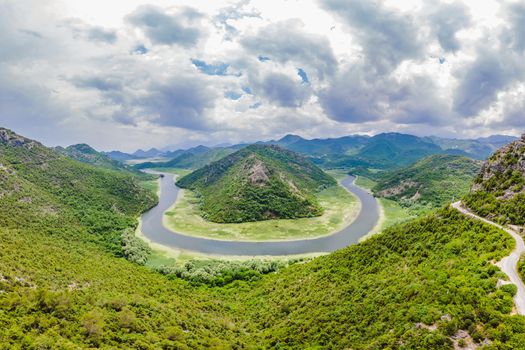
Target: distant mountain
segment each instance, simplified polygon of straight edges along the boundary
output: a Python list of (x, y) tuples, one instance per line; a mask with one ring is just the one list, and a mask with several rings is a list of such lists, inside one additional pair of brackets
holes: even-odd
[(396, 167), (410, 164), (428, 155), (441, 153), (443, 151), (440, 147), (421, 138), (411, 135), (395, 133), (383, 133), (370, 138), (364, 147), (358, 151), (354, 158), (366, 160), (374, 164), (379, 164), (390, 167)]
[(337, 184), (335, 180), (326, 174), (307, 159), (295, 153), (274, 145), (251, 145), (208, 165), (178, 180), (177, 185), (197, 192), (202, 198), (201, 208), (205, 218), (215, 222), (241, 222), (283, 218), (289, 219), (293, 218), (319, 216), (323, 211), (316, 199), (315, 193), (323, 188)]
[(472, 158), (482, 160), (486, 159), (498, 149), (518, 139), (512, 136), (499, 135), (495, 135), (484, 138), (470, 139), (458, 139), (442, 138), (433, 136), (427, 138), (442, 148), (447, 154), (458, 154), (465, 155)]
[(145, 151), (141, 149), (140, 149), (136, 151), (132, 154), (135, 158), (152, 158), (165, 155), (164, 154), (164, 152), (159, 150), (155, 148), (151, 148), (151, 149)]
[(79, 144), (75, 145), (72, 145), (65, 148), (57, 147), (56, 150), (60, 153), (72, 159), (85, 163), (105, 168), (119, 170), (130, 170), (124, 164), (111, 158), (107, 155), (101, 152), (97, 151), (90, 146), (86, 144)]
[(501, 223), (511, 223), (517, 225), (525, 225), (525, 134), (522, 138), (507, 145), (500, 149), (486, 161), (481, 170), (472, 187), (472, 191), (465, 198), (465, 202), (469, 208), (484, 216)]
[(282, 146), (286, 146), (302, 141), (307, 141), (301, 137), (297, 135), (288, 134), (277, 141), (276, 144), (278, 144)]
[(124, 162), (129, 160), (136, 159), (136, 157), (135, 156), (131, 154), (118, 151), (112, 151), (104, 153), (110, 158), (117, 161)]
[(482, 162), (461, 156), (449, 155), (433, 155), (424, 158), (409, 166), (384, 175), (373, 189), (374, 193), (378, 196), (398, 201), (403, 206), (415, 210), (422, 210), (438, 208), (455, 198), (459, 198), (467, 193), (473, 180), (481, 167)]
[(488, 137), (478, 138), (476, 139), (477, 141), (483, 144), (489, 145), (496, 148), (500, 148), (510, 143), (518, 140), (519, 138), (514, 136), (502, 135), (493, 135)]
[(210, 149), (206, 147), (205, 151), (202, 145), (201, 147), (191, 149), (184, 151), (172, 152), (176, 156), (172, 159), (165, 162), (150, 162), (140, 163), (134, 166), (138, 169), (157, 168), (169, 168), (192, 169), (196, 169), (202, 167), (220, 159), (236, 151), (234, 148), (216, 148)]
[[(513, 136), (496, 135), (484, 138), (474, 139), (454, 139), (435, 137), (419, 137), (411, 135), (398, 133), (383, 133), (372, 137), (364, 135), (353, 135), (336, 138), (316, 139), (309, 140), (297, 135), (289, 134), (278, 140), (262, 141), (255, 143), (262, 145), (277, 145), (311, 158), (317, 165), (328, 168), (354, 168), (358, 167), (382, 169), (391, 169), (406, 166), (429, 155), (436, 154), (442, 154), (459, 155), (481, 160), (488, 158), (498, 148), (515, 140)], [(147, 151), (140, 150), (130, 155), (118, 152), (107, 153), (110, 157), (120, 161), (160, 157), (170, 159), (171, 164), (160, 165), (168, 162), (144, 163), (140, 167), (180, 167), (194, 169), (217, 159), (216, 154), (226, 154), (225, 149), (239, 150), (248, 144), (238, 144), (233, 146), (223, 147), (214, 147), (198, 146), (193, 148), (164, 152), (154, 148)], [(183, 155), (179, 160), (175, 160)]]

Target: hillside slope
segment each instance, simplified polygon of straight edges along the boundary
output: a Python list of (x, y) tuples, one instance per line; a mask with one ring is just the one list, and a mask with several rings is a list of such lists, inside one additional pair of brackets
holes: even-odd
[(65, 148), (59, 147), (55, 148), (55, 150), (64, 155), (70, 158), (84, 163), (93, 165), (99, 167), (116, 170), (124, 170), (129, 171), (130, 169), (122, 163), (109, 157), (109, 156), (101, 152), (97, 151), (90, 146), (86, 144), (75, 144), (77, 145), (72, 145)]
[(178, 186), (196, 191), (203, 198), (201, 207), (206, 219), (216, 222), (237, 222), (256, 221), (277, 218), (292, 218), (316, 216), (322, 214), (322, 209), (319, 205), (315, 196), (316, 192), (322, 189), (336, 184), (335, 180), (306, 159), (294, 153), (275, 146), (251, 145), (222, 159), (185, 176), (177, 182)]
[(102, 241), (111, 249), (118, 252), (120, 248), (120, 230), (135, 225), (135, 216), (154, 204), (155, 200), (154, 196), (140, 187), (137, 178), (126, 172), (94, 167), (65, 157), (54, 150), (48, 148), (35, 141), (20, 136), (6, 129), (0, 129), (0, 197), (3, 205), (0, 211), (0, 226), (8, 228), (50, 226), (62, 231), (62, 221), (82, 227), (81, 231), (93, 234), (92, 238)]
[(465, 202), (468, 207), (477, 213), (499, 223), (509, 223), (517, 225), (525, 225), (525, 135), (520, 139), (502, 148), (489, 158), (482, 168), (480, 173), (476, 179), (471, 192), (465, 199)]
[(373, 189), (377, 196), (395, 200), (405, 207), (415, 210), (424, 210), (440, 207), (454, 198), (459, 198), (467, 193), (473, 180), (481, 168), (481, 162), (460, 156), (448, 155), (431, 155), (409, 166), (384, 175)]

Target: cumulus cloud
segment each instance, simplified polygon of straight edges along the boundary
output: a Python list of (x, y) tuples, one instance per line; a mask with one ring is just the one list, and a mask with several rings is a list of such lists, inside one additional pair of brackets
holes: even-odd
[[(283, 2), (277, 11), (271, 2), (243, 0), (233, 4), (225, 2), (198, 8), (145, 5), (125, 10), (113, 21), (66, 11), (56, 0), (44, 1), (29, 0), (0, 1), (0, 122), (30, 136), (55, 142), (87, 142), (99, 147), (142, 146), (154, 134), (157, 146), (178, 142), (232, 142), (270, 138), (290, 132), (316, 137), (358, 132), (405, 131), (423, 133), (446, 133), (513, 132), (525, 127), (523, 112), (525, 59), (524, 6), (517, 1), (504, 3), (488, 0), (495, 9), (488, 15), (476, 10), (474, 3), (420, 1), (417, 6), (400, 8), (398, 2), (375, 0), (320, 0)], [(181, 0), (180, 4), (195, 6), (190, 0)], [(102, 126), (106, 140), (97, 136)]]
[(145, 112), (150, 113), (155, 116), (155, 122), (161, 125), (168, 126), (172, 126), (194, 130), (201, 130), (210, 128), (213, 124), (211, 120), (206, 114), (207, 110), (213, 107), (217, 96), (214, 90), (209, 87), (206, 81), (189, 76), (178, 76), (172, 78), (168, 81), (159, 83), (154, 83), (149, 87), (148, 95), (139, 101), (139, 106), (143, 108)]
[(174, 13), (168, 13), (160, 7), (149, 5), (143, 5), (138, 8), (126, 18), (129, 23), (141, 29), (150, 40), (155, 44), (178, 45), (186, 48), (194, 46), (203, 35), (200, 24), (202, 16), (199, 12), (191, 8), (180, 8)]
[(332, 75), (337, 67), (337, 61), (333, 53), (330, 43), (326, 37), (306, 32), (301, 28), (301, 24), (297, 19), (283, 22), (272, 24), (262, 28), (254, 35), (247, 36), (241, 39), (241, 43), (245, 49), (262, 62), (272, 60), (282, 63), (286, 63), (291, 62), (295, 64), (304, 65), (311, 67), (316, 71), (320, 79), (323, 79), (325, 75)]
[(508, 4), (505, 8), (506, 17), (508, 18), (510, 26), (510, 31), (505, 31), (504, 36), (507, 36), (507, 40), (509, 41), (513, 48), (523, 53), (525, 49), (525, 4), (517, 2), (515, 3)]
[(455, 92), (455, 97), (453, 101), (455, 110), (462, 115), (466, 117), (473, 117), (496, 101), (498, 93), (503, 90), (511, 83), (517, 79), (523, 79), (523, 71), (518, 61), (520, 57), (515, 57), (513, 53), (507, 51), (506, 54), (498, 50), (494, 50), (480, 49), (475, 60), (470, 64), (463, 68), (458, 73), (460, 82)]
[(64, 25), (69, 28), (72, 32), (75, 38), (81, 38), (89, 41), (110, 44), (114, 44), (117, 40), (117, 34), (116, 30), (95, 25), (91, 25), (82, 21), (78, 19), (69, 19), (64, 21)]
[(302, 105), (310, 95), (310, 90), (299, 82), (298, 79), (294, 79), (282, 73), (270, 73), (264, 77), (257, 87), (268, 101), (276, 103), (281, 106), (286, 107), (298, 107)]
[(382, 1), (358, 0), (321, 0), (322, 7), (332, 13), (351, 29), (350, 33), (357, 39), (362, 48), (368, 62), (380, 71), (390, 70), (405, 60), (420, 57), (423, 53), (423, 44), (418, 35), (420, 28), (410, 14), (387, 8)]
[(238, 2), (226, 7), (222, 8), (217, 15), (214, 16), (214, 22), (216, 26), (224, 30), (226, 40), (231, 40), (240, 33), (235, 26), (235, 22), (244, 18), (256, 18), (261, 19), (261, 12), (253, 8), (249, 8), (250, 0), (242, 0)]
[(430, 24), (435, 33), (442, 48), (446, 51), (454, 52), (460, 49), (460, 43), (456, 35), (459, 30), (467, 28), (471, 25), (471, 18), (468, 7), (464, 4), (460, 2), (453, 2), (455, 3), (444, 4), (440, 4), (431, 10), (429, 17)]

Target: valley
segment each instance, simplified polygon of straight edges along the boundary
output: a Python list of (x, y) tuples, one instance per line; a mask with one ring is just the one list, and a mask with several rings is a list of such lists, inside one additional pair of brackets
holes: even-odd
[(282, 256), (324, 252), (329, 252), (359, 241), (360, 238), (368, 233), (377, 225), (379, 217), (379, 207), (374, 197), (367, 191), (353, 185), (354, 178), (348, 177), (341, 181), (341, 185), (355, 195), (361, 203), (359, 212), (354, 220), (346, 227), (340, 231), (320, 238), (304, 239), (264, 242), (248, 242), (211, 239), (190, 236), (184, 233), (180, 233), (171, 230), (165, 226), (164, 214), (173, 204), (177, 199), (180, 189), (174, 185), (174, 174), (165, 173), (161, 180), (159, 204), (142, 216), (141, 225), (142, 234), (150, 241), (165, 246), (214, 255)]
[[(434, 209), (408, 213), (399, 200), (374, 197), (371, 192), (353, 183), (373, 189), (380, 180), (410, 176), (434, 191), (444, 184), (422, 181), (433, 177), (430, 166), (417, 171), (367, 169), (371, 178), (347, 175), (365, 170), (352, 168), (327, 171), (352, 193), (349, 210), (360, 209), (352, 222), (335, 234), (308, 238), (261, 241), (222, 240), (187, 235), (167, 228), (165, 212), (173, 206), (179, 193), (174, 173), (165, 172), (161, 178), (105, 162), (88, 147), (77, 148), (69, 156), (2, 128), (0, 135), (0, 178), (2, 206), (0, 213), (0, 348), (163, 348), (253, 348), (454, 349), (465, 343), (485, 349), (517, 349), (525, 347), (525, 318), (520, 315), (519, 283), (523, 273), (523, 258), (515, 267), (520, 250), (519, 240), (494, 223), (520, 225), (520, 206), (511, 207), (507, 202), (520, 203), (523, 148), (518, 140), (485, 163), (470, 192), (463, 195), (463, 201), (477, 216), (464, 214), (437, 201)], [(324, 190), (332, 197), (339, 187), (333, 185), (316, 192), (317, 204), (326, 211), (320, 216), (287, 220), (320, 220), (330, 207), (321, 199)], [(273, 219), (255, 222), (212, 224), (217, 225), (273, 225)], [(453, 170), (470, 177), (471, 171), (445, 158)], [(172, 248), (180, 253), (161, 255), (162, 247)], [(504, 174), (506, 181), (494, 182), (493, 178)], [(175, 170), (180, 174), (192, 175), (190, 170)], [(142, 219), (135, 235), (139, 215)], [(78, 153), (89, 152), (88, 158)]]

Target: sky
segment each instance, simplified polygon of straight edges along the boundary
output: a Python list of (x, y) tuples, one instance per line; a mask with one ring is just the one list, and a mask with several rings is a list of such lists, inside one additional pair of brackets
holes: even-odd
[(133, 151), (138, 148), (174, 148), (275, 139), (291, 133), (308, 138), (321, 138), (395, 131), (414, 134), (464, 138), (501, 134), (519, 135), (525, 131), (525, 1), (343, 0), (213, 0), (125, 0), (0, 0), (0, 125), (51, 146), (87, 143), (99, 150)]

